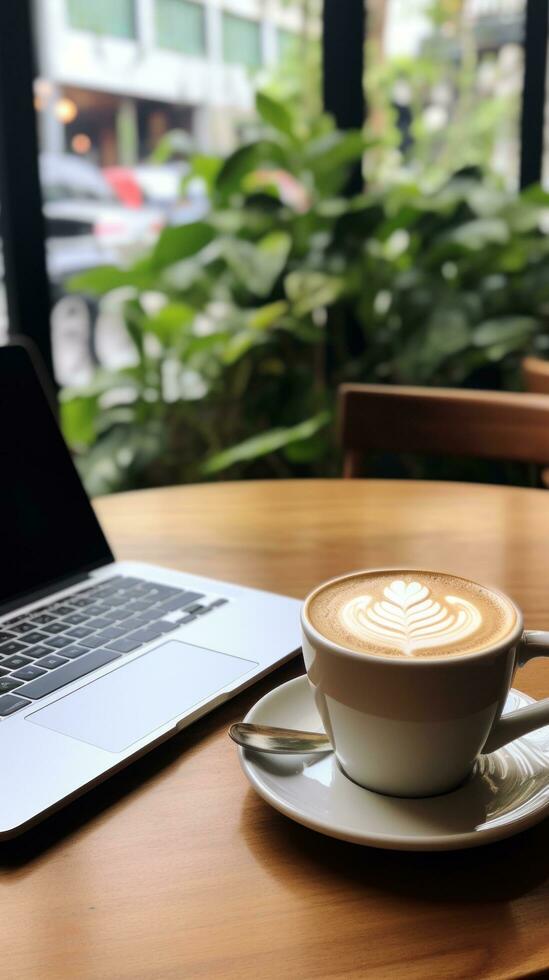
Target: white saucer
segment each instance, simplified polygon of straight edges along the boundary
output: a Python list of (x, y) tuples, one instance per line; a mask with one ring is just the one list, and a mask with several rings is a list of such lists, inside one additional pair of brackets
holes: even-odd
[[(479, 760), (472, 776), (464, 785), (449, 794), (425, 799), (405, 799), (386, 796), (361, 788), (342, 774), (332, 753), (323, 756), (300, 755), (284, 756), (239, 749), (242, 768), (253, 787), (265, 801), (295, 821), (329, 836), (360, 844), (399, 850), (445, 850), (472, 847), (510, 836), (538, 822), (549, 813), (549, 727), (545, 727)], [(244, 721), (319, 731), (324, 730), (313, 701), (307, 679), (303, 676), (286, 683), (264, 696), (249, 712)], [(532, 698), (513, 689), (509, 694), (505, 712), (532, 702)]]

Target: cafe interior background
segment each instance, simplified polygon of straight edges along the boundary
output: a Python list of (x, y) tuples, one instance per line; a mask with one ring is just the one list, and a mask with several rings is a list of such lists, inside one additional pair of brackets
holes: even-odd
[[(337, 386), (346, 381), (521, 390), (523, 358), (549, 356), (549, 154), (544, 133), (547, 8), (534, 0), (276, 0), (37, 0), (0, 10), (0, 190), (3, 248), (0, 294), (0, 339), (23, 333), (39, 350), (56, 387), (62, 429), (90, 495), (177, 483), (271, 477), (337, 476), (342, 470), (337, 441)], [(370, 461), (370, 473), (537, 484), (539, 473), (506, 464), (379, 456)]]

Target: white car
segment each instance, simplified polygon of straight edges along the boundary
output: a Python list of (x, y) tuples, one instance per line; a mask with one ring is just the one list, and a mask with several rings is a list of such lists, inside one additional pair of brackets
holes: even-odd
[[(49, 242), (48, 265), (53, 261), (55, 267), (50, 270), (53, 279), (63, 278), (63, 268), (66, 263), (68, 274), (98, 264), (130, 259), (152, 243), (166, 222), (162, 209), (150, 207), (135, 209), (125, 207), (119, 203), (100, 170), (90, 162), (71, 155), (42, 153), (40, 157), (40, 170), (47, 235)], [(79, 250), (83, 261), (79, 266)]]

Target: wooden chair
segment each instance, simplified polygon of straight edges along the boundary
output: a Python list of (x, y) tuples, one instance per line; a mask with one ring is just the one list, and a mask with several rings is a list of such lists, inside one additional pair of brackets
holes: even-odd
[(343, 476), (348, 478), (360, 475), (360, 464), (365, 453), (379, 451), (420, 453), (517, 461), (542, 465), (549, 463), (549, 395), (369, 384), (345, 384), (339, 387), (339, 415), (341, 444), (344, 452)]
[(533, 356), (528, 356), (522, 360), (522, 370), (524, 386), (527, 392), (541, 394), (549, 394), (549, 361), (544, 360)]
[[(533, 356), (528, 356), (522, 360), (522, 373), (524, 386), (527, 392), (541, 394), (545, 394), (549, 395), (549, 361)], [(549, 468), (544, 468), (541, 473), (541, 481), (545, 487), (549, 487)]]

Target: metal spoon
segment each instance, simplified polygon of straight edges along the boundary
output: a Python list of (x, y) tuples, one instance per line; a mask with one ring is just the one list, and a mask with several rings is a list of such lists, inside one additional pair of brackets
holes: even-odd
[(239, 745), (259, 751), (283, 754), (284, 753), (326, 753), (332, 751), (332, 746), (327, 736), (319, 733), (244, 723), (232, 724), (229, 730), (230, 737)]

